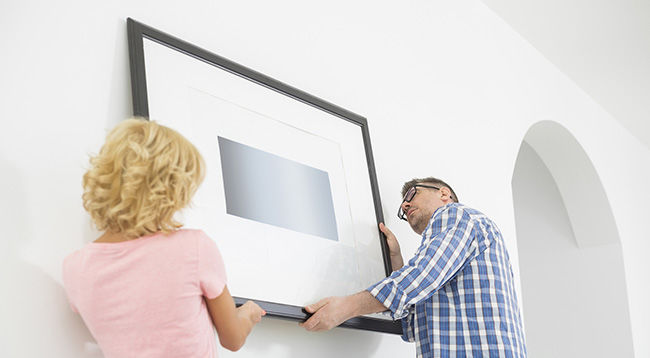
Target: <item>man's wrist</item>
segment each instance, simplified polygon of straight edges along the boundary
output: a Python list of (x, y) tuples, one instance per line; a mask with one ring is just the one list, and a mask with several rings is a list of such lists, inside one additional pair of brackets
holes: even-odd
[(391, 255), (390, 257), (393, 270), (395, 271), (395, 270), (399, 269), (404, 266), (404, 264), (403, 257), (400, 255)]
[(368, 291), (365, 290), (353, 295), (348, 297), (350, 298), (350, 309), (349, 313), (353, 315), (348, 318), (350, 318), (367, 314), (381, 312), (388, 309)]
[(346, 296), (345, 298), (345, 302), (346, 306), (345, 313), (346, 320), (357, 316), (362, 314), (358, 313), (360, 312), (360, 303), (359, 299), (358, 294), (353, 294), (355, 295)]

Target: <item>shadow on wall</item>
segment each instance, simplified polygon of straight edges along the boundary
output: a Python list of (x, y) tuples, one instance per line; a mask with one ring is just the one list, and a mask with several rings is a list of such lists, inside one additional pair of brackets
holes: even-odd
[(565, 128), (554, 122), (545, 121), (534, 125), (524, 138), (516, 161), (512, 185), (522, 288), (522, 298), (528, 350), (530, 357), (633, 357), (633, 349), (622, 250), (610, 206), (595, 169), (581, 146)]
[[(234, 353), (223, 350), (219, 352), (221, 357), (285, 357), (290, 358), (317, 357), (382, 357), (378, 350), (383, 334), (344, 328), (338, 328), (325, 332), (307, 332), (294, 321), (275, 319), (264, 319), (254, 330), (241, 351)], [(400, 339), (398, 336), (388, 338)]]
[[(230, 352), (220, 347), (219, 357), (235, 357), (239, 358), (254, 357), (279, 357), (296, 358), (311, 357), (315, 358), (346, 357), (398, 357), (403, 356), (405, 351), (411, 353), (405, 356), (414, 356), (414, 345), (402, 341), (400, 336), (394, 334), (380, 333), (347, 328), (337, 328), (324, 332), (309, 332), (299, 326), (298, 321), (280, 319), (268, 317), (263, 319), (261, 323), (256, 326), (241, 350), (235, 353)], [(329, 257), (327, 267), (341, 266), (346, 267), (357, 267), (356, 262), (324, 253), (323, 257)], [(391, 352), (380, 351), (383, 340), (397, 341), (399, 344), (387, 347)], [(352, 281), (351, 283), (341, 283), (341, 285), (347, 285), (346, 289), (358, 291)], [(313, 300), (314, 303), (325, 297), (320, 297)]]
[(3, 199), (0, 208), (0, 216), (5, 223), (2, 227), (3, 233), (2, 241), (4, 245), (0, 265), (0, 274), (2, 285), (0, 312), (0, 357), (100, 357), (101, 353), (96, 350), (93, 339), (79, 315), (70, 310), (63, 287), (38, 267), (23, 259), (23, 252), (27, 249), (31, 239), (30, 226), (39, 224), (29, 221), (29, 208), (24, 204), (27, 193), (24, 179), (18, 169), (2, 158), (0, 162), (0, 170), (3, 174), (3, 184), (0, 188), (0, 195)]

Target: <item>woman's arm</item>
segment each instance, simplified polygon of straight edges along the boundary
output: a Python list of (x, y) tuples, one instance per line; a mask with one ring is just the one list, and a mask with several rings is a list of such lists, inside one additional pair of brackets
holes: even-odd
[(213, 299), (205, 299), (212, 321), (217, 331), (220, 343), (225, 348), (232, 351), (237, 351), (242, 347), (247, 337), (256, 323), (260, 322), (261, 318), (267, 313), (253, 302), (249, 301), (237, 308), (226, 286), (221, 294)]

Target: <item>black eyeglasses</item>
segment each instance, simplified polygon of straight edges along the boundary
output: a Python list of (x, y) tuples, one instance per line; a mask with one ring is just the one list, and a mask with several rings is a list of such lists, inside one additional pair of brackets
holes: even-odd
[(406, 217), (405, 213), (403, 210), (402, 206), (404, 202), (409, 202), (414, 198), (417, 193), (417, 187), (429, 188), (439, 190), (441, 189), (438, 187), (428, 185), (416, 184), (409, 189), (404, 196), (403, 199), (402, 203), (401, 203), (397, 214), (399, 219), (403, 220), (407, 220)]

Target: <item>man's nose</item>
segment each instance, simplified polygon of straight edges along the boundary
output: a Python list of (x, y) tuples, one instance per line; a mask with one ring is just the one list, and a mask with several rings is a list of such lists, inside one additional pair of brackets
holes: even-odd
[(401, 204), (402, 210), (406, 212), (411, 205), (410, 202), (407, 202), (405, 201)]

